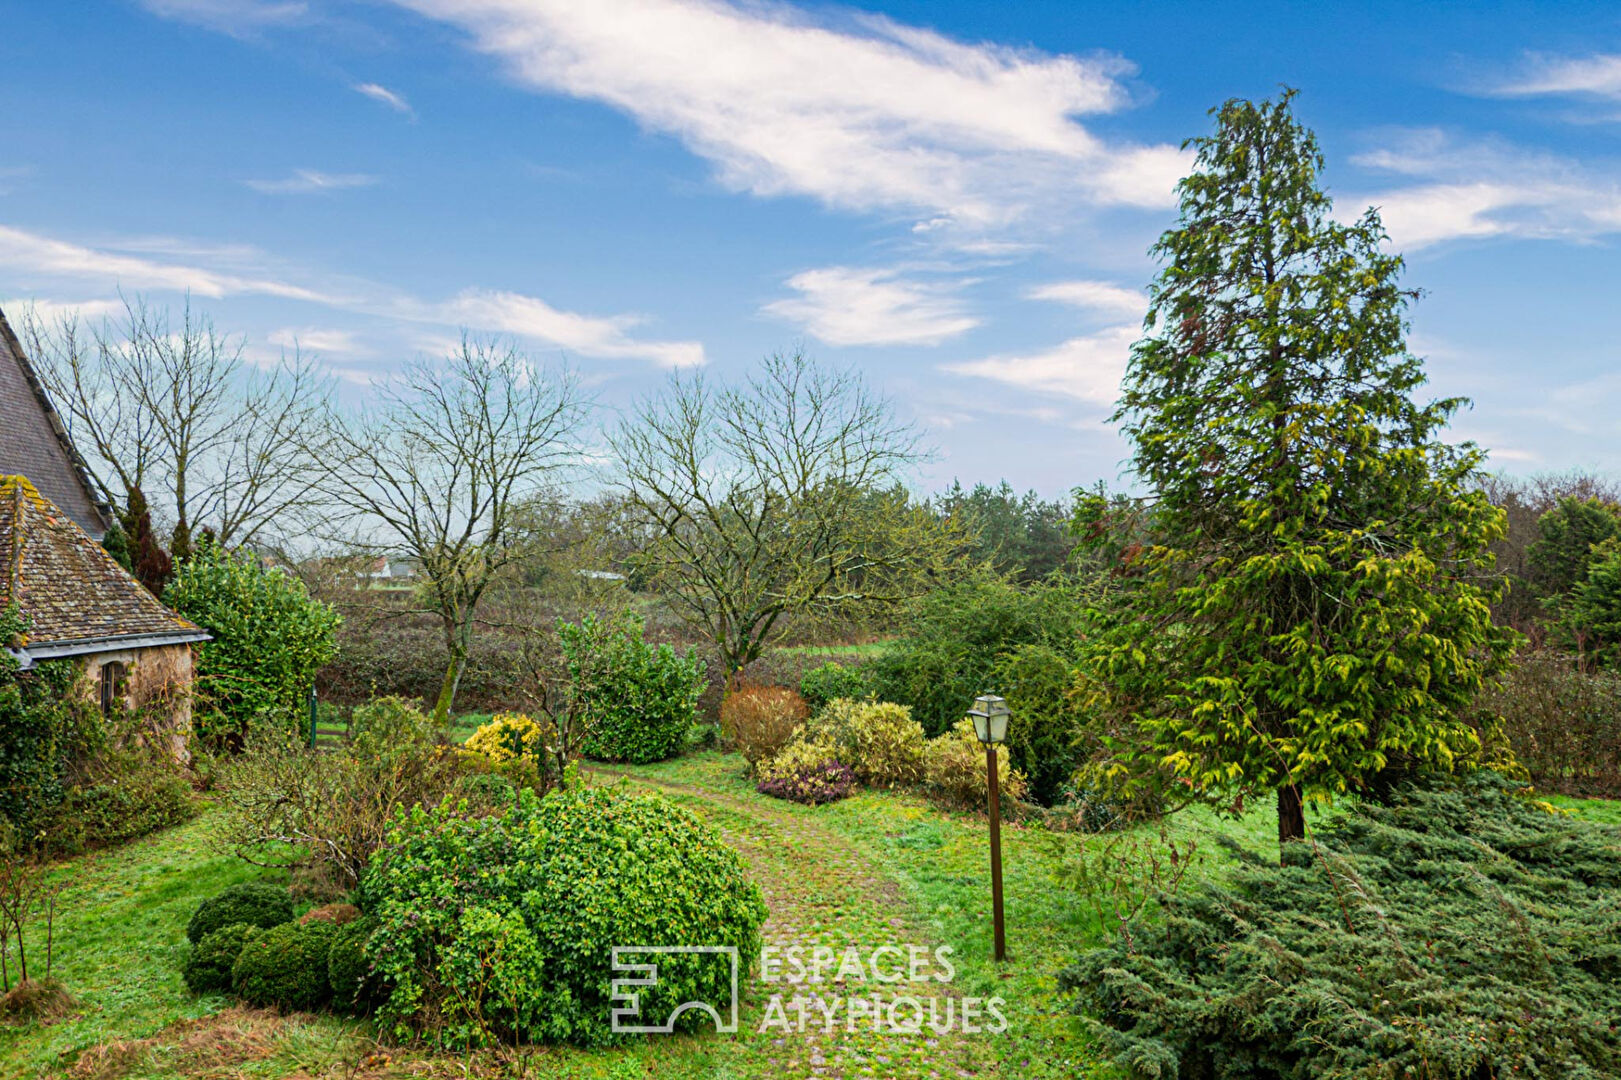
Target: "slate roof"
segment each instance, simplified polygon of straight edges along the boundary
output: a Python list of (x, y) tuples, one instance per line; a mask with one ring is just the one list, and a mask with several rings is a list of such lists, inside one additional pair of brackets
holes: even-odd
[(40, 647), (79, 645), (83, 648), (52, 649), (57, 655), (118, 649), (120, 639), (156, 637), (177, 641), (206, 639), (206, 633), (162, 604), (67, 515), (46, 498), (25, 477), (0, 475), (0, 606), (15, 602), (31, 624), (22, 642), (0, 642), (29, 653)]
[(26, 475), (40, 491), (94, 537), (99, 538), (106, 532), (107, 517), (91, 487), (87, 472), (60, 419), (45, 394), (15, 334), (0, 311), (0, 475)]

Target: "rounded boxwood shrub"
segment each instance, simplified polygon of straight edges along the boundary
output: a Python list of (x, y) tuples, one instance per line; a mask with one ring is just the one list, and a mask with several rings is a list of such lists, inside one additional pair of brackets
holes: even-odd
[(223, 992), (231, 988), (233, 967), (249, 937), (262, 932), (261, 928), (244, 923), (232, 923), (208, 933), (191, 948), (182, 971), (184, 982), (193, 993)]
[(344, 1011), (367, 1011), (375, 1002), (380, 983), (372, 969), (372, 961), (366, 954), (366, 946), (377, 925), (376, 920), (368, 916), (363, 917), (339, 926), (333, 932), (328, 953), (326, 970), (334, 1008)]
[[(464, 1046), (506, 1040), (604, 1045), (616, 1041), (609, 1029), (614, 946), (733, 946), (745, 972), (758, 954), (766, 910), (758, 887), (747, 879), (742, 861), (711, 828), (661, 797), (593, 787), (556, 793), (541, 799), (526, 790), (502, 816), (470, 819), (445, 806), (415, 810), (376, 857), (363, 883), (363, 905), (379, 922), (367, 950), (391, 992), (380, 1011), (384, 1031), (399, 1037), (425, 1036), (442, 1044)], [(726, 955), (672, 954), (657, 956), (658, 986), (641, 989), (640, 1014), (665, 1019), (681, 1003), (704, 1000), (724, 1009), (731, 993), (731, 967)], [(677, 1023), (685, 1031), (710, 1021), (699, 1010), (688, 1010)]]
[(191, 917), (187, 927), (187, 938), (194, 945), (209, 933), (226, 925), (240, 923), (267, 929), (293, 920), (293, 906), (291, 898), (285, 888), (267, 883), (254, 882), (235, 885), (202, 902)]
[(284, 923), (247, 938), (232, 970), (232, 987), (236, 994), (250, 1004), (277, 1007), (290, 1011), (311, 1010), (324, 1005), (331, 997), (328, 970), (330, 947), (336, 927), (331, 922), (317, 921), (305, 924)]

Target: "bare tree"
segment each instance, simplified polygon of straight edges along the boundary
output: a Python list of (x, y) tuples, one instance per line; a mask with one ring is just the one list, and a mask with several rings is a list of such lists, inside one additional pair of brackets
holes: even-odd
[(128, 532), (144, 498), (173, 523), (171, 546), (176, 557), (185, 557), (193, 530), (208, 525), (223, 543), (245, 545), (306, 497), (314, 475), (304, 451), (325, 384), (315, 367), (296, 351), (268, 372), (244, 365), (242, 339), (220, 333), (208, 317), (184, 306), (177, 325), (166, 309), (151, 307), (139, 298), (126, 302), (124, 317), (90, 327), (70, 312), (49, 323), (30, 310), (24, 312), (22, 330), (42, 381), (85, 456), (93, 480)]
[(321, 463), (321, 491), (338, 509), (337, 521), (375, 550), (409, 557), (419, 565), (424, 580), (417, 590), (421, 611), (439, 619), (447, 655), (446, 669), (433, 715), (447, 719), (467, 661), (479, 603), (505, 571), (532, 554), (532, 534), (520, 528), (519, 511), (563, 469), (578, 460), (577, 430), (587, 411), (575, 378), (566, 371), (544, 372), (511, 346), (465, 338), (444, 367), (422, 362), (410, 364), (398, 380), (377, 388), (377, 405), (352, 415), (329, 409), (315, 456)]
[(768, 357), (756, 375), (739, 387), (715, 387), (700, 377), (674, 377), (664, 395), (646, 400), (611, 439), (621, 467), (623, 502), (635, 510), (651, 541), (638, 557), (651, 585), (666, 593), (677, 614), (710, 637), (733, 680), (784, 628), (784, 616), (895, 602), (927, 589), (954, 565), (964, 547), (961, 531), (907, 496), (901, 479), (920, 458), (918, 432), (897, 419), (891, 401), (871, 391), (855, 372), (829, 370), (796, 353)]

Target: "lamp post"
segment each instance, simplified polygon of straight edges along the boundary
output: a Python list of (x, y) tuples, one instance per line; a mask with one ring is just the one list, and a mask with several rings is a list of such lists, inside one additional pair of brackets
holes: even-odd
[(1006, 739), (1009, 711), (1004, 699), (993, 694), (976, 697), (975, 706), (968, 714), (973, 720), (976, 736), (986, 747), (993, 910), (994, 948), (995, 959), (1000, 962), (1006, 959), (1001, 865), (999, 787), (996, 747)]

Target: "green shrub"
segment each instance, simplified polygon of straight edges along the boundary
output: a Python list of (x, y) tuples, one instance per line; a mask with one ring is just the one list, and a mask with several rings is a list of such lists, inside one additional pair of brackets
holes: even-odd
[(349, 727), (351, 741), (359, 753), (389, 751), (405, 746), (430, 744), (443, 741), (444, 729), (429, 715), (422, 710), (417, 700), (396, 696), (383, 696), (370, 699), (354, 707), (350, 714)]
[(190, 819), (198, 810), (191, 787), (172, 761), (157, 761), (149, 754), (118, 751), (99, 754), (91, 774), (67, 792), (52, 820), (49, 837), (53, 849), (70, 855), (135, 839)]
[[(364, 907), (379, 920), (367, 951), (391, 989), (381, 1013), (385, 1031), (398, 1037), (425, 1036), (441, 1044), (474, 1045), (500, 1039), (603, 1045), (610, 1042), (611, 948), (626, 945), (730, 945), (739, 949), (744, 971), (758, 953), (765, 906), (738, 856), (690, 813), (657, 796), (588, 787), (537, 798), (529, 791), (503, 816), (472, 820), (445, 807), (415, 810), (378, 854), (363, 883)], [(641, 1014), (663, 1018), (684, 1001), (728, 1000), (731, 968), (712, 955), (659, 956), (659, 985), (642, 992)], [(678, 1025), (691, 1030), (701, 1018), (688, 1011)]]
[(1465, 779), (1433, 779), (1401, 789), (1391, 806), (1355, 802), (1346, 817), (1317, 831), (1315, 842), (1284, 845), (1284, 866), (1250, 855), (1219, 884), (1210, 881), (1160, 899), (1164, 917), (1130, 924), (1118, 943), (1086, 952), (1063, 979), (1127, 1076), (1260, 1080), (1325, 1077), (1360, 1078), (1596, 1077), (1621, 1075), (1621, 1034), (1613, 1011), (1621, 995), (1621, 963), (1614, 898), (1621, 885), (1621, 830), (1571, 818), (1516, 796), (1512, 783), (1485, 770)]
[(239, 747), (253, 723), (269, 723), (290, 733), (298, 728), (303, 702), (316, 672), (335, 655), (339, 617), (333, 608), (310, 597), (300, 581), (278, 568), (269, 567), (249, 552), (228, 552), (206, 538), (176, 570), (175, 577), (163, 591), (164, 602), (210, 632), (213, 639), (197, 646), (198, 707), (192, 726), (207, 744)]
[(328, 981), (329, 954), (336, 927), (330, 922), (316, 921), (305, 924), (284, 923), (247, 938), (232, 970), (232, 988), (237, 995), (250, 1004), (293, 1011), (317, 1009), (331, 1000), (331, 987)]
[(835, 661), (807, 671), (801, 678), (799, 690), (808, 708), (813, 712), (819, 712), (833, 699), (843, 698), (859, 701), (867, 698), (870, 693), (868, 672), (864, 668), (857, 666), (847, 666)]
[(450, 797), (456, 800), (465, 800), (470, 812), (479, 815), (500, 812), (511, 806), (517, 796), (517, 789), (511, 780), (499, 773), (470, 773), (459, 778), (451, 788)]
[(835, 699), (805, 726), (806, 738), (829, 745), (839, 761), (849, 766), (859, 781), (870, 786), (891, 787), (914, 784), (923, 780), (923, 758), (926, 739), (922, 727), (912, 720), (909, 707), (887, 702), (869, 702)]
[(380, 982), (373, 972), (373, 963), (366, 954), (366, 947), (376, 927), (376, 920), (368, 916), (337, 926), (332, 935), (326, 965), (328, 982), (331, 988), (333, 1008), (347, 1012), (366, 1012), (375, 1004), (381, 989)]
[(906, 704), (931, 738), (949, 730), (981, 694), (998, 692), (993, 675), (999, 658), (1024, 644), (1043, 644), (1064, 656), (1074, 649), (1089, 607), (1082, 586), (1071, 582), (1041, 583), (1021, 588), (999, 578), (979, 577), (932, 592), (915, 603), (902, 622), (901, 635), (869, 665), (871, 690), (882, 700)]
[(1053, 648), (1043, 644), (1023, 644), (1001, 656), (993, 668), (991, 683), (1008, 702), (1010, 712), (1006, 744), (1011, 764), (1028, 778), (1032, 799), (1045, 806), (1053, 805), (1087, 756), (1087, 714), (1070, 695), (1073, 664)]
[[(977, 739), (971, 719), (962, 719), (950, 731), (927, 742), (924, 757), (926, 789), (930, 797), (949, 809), (985, 810), (988, 805), (988, 776), (985, 746)], [(1006, 745), (1000, 745), (996, 747), (997, 775), (1001, 803), (1010, 805), (1026, 796), (1027, 786), (1024, 776), (1010, 766)]]
[(261, 932), (261, 928), (244, 923), (231, 923), (205, 934), (190, 950), (182, 971), (184, 983), (195, 994), (227, 991), (231, 988), (233, 968), (248, 938)]
[(188, 922), (187, 938), (194, 946), (204, 936), (226, 925), (240, 923), (262, 928), (268, 928), (290, 922), (294, 917), (291, 897), (284, 887), (262, 882), (251, 882), (231, 886), (200, 904)]
[(808, 716), (806, 704), (797, 692), (782, 686), (742, 686), (726, 696), (721, 709), (722, 729), (747, 762), (752, 773), (781, 750)]
[(698, 696), (705, 680), (704, 665), (692, 650), (680, 655), (668, 645), (654, 645), (644, 640), (642, 620), (633, 615), (610, 621), (587, 615), (580, 624), (560, 623), (558, 629), (580, 721), (588, 732), (582, 749), (589, 758), (643, 764), (668, 758), (683, 748), (685, 736), (694, 723)]

